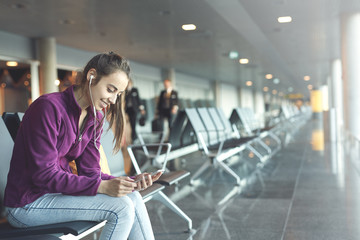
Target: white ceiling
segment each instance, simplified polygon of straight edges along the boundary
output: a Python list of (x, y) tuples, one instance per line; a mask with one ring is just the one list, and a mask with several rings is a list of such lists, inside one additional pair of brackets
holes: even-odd
[[(260, 89), (267, 85), (270, 89), (275, 88), (286, 93), (289, 87), (295, 88), (294, 92), (301, 92), (308, 96), (307, 83), (302, 79), (306, 74), (311, 76), (310, 83), (317, 87), (324, 83), (329, 73), (329, 65), (332, 60), (340, 57), (340, 39), (339, 20), (340, 12), (350, 9), (360, 11), (360, 0), (273, 0), (75, 0), (0, 0), (0, 30), (33, 38), (50, 36), (54, 36), (59, 44), (85, 50), (101, 52), (108, 51), (115, 51), (134, 61), (164, 68), (172, 67), (181, 72), (209, 79), (245, 86), (245, 82), (251, 79), (255, 81), (254, 87)], [(230, 60), (225, 55), (231, 50), (239, 51), (240, 56), (251, 60), (248, 65), (240, 65), (237, 60)], [(198, 30), (191, 32), (184, 32), (180, 26), (185, 23), (194, 23)], [(278, 24), (277, 16), (292, 15), (293, 23)], [(280, 79), (280, 84), (276, 85), (263, 77), (268, 72)]]

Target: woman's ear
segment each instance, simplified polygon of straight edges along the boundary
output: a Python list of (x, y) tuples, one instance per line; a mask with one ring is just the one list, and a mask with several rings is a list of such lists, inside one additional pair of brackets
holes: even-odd
[(88, 71), (87, 75), (87, 79), (88, 81), (92, 80), (96, 78), (96, 70), (93, 68), (92, 68)]

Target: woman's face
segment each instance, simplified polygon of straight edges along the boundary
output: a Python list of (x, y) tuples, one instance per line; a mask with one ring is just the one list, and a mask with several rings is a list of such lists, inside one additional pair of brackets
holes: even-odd
[(123, 93), (127, 86), (128, 82), (128, 78), (126, 74), (122, 71), (117, 71), (109, 75), (102, 77), (96, 85), (92, 85), (91, 88), (92, 93), (93, 103), (97, 111), (101, 110), (107, 107), (111, 104), (115, 104), (119, 95)]

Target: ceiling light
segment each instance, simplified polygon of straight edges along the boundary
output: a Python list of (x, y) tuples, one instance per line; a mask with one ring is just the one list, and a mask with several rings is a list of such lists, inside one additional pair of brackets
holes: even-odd
[(272, 79), (273, 77), (273, 75), (271, 74), (266, 74), (265, 77), (267, 79)]
[(280, 82), (279, 78), (274, 78), (273, 83), (275, 84), (279, 84)]
[(191, 31), (196, 29), (196, 26), (193, 24), (184, 24), (183, 26), (182, 24), (182, 29), (186, 31)]
[(304, 76), (304, 80), (307, 81), (309, 81), (311, 79), (310, 76)]
[(55, 85), (58, 86), (60, 85), (60, 80), (58, 79), (55, 80)]
[(235, 51), (230, 51), (228, 55), (229, 58), (232, 59), (237, 59), (239, 57), (239, 53)]
[(248, 64), (249, 63), (249, 59), (245, 58), (243, 58), (239, 60), (239, 63), (242, 64)]
[(275, 90), (272, 90), (272, 94), (275, 95), (277, 94), (277, 90), (273, 89)]
[(14, 67), (18, 66), (18, 62), (14, 61), (7, 61), (6, 64), (8, 67)]
[(269, 88), (265, 86), (263, 89), (264, 92), (268, 92)]
[(248, 86), (252, 86), (253, 82), (252, 84), (252, 81), (246, 81), (246, 85)]
[(279, 17), (278, 20), (279, 23), (287, 23), (292, 22), (292, 17), (290, 16), (282, 16), (284, 17)]
[(310, 84), (306, 87), (310, 90), (314, 89), (312, 88), (314, 87)]

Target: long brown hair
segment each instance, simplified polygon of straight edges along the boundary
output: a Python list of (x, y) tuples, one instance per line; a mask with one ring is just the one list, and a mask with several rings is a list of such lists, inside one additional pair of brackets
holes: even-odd
[[(78, 78), (80, 88), (82, 89), (83, 93), (87, 92), (88, 87), (87, 74), (91, 68), (96, 70), (96, 77), (92, 81), (94, 86), (98, 83), (102, 77), (107, 76), (117, 71), (121, 71), (125, 73), (130, 80), (130, 68), (129, 63), (126, 59), (115, 53), (110, 52), (96, 55), (87, 63), (84, 69), (80, 74)], [(115, 104), (111, 104), (107, 110), (107, 115), (110, 117), (109, 122), (109, 129), (113, 129), (113, 125), (115, 126), (114, 131), (114, 153), (118, 152), (121, 148), (121, 140), (124, 132), (125, 122), (125, 112), (124, 108), (125, 102), (125, 94), (121, 94), (116, 100)], [(102, 124), (99, 124), (98, 127), (101, 128)], [(105, 120), (102, 119), (101, 123)]]

